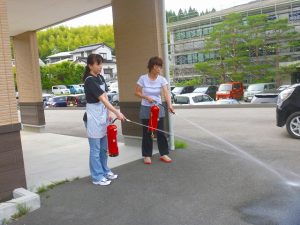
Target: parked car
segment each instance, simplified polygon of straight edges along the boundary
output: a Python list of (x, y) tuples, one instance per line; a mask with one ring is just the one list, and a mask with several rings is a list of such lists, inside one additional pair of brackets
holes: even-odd
[(109, 92), (111, 92), (118, 93), (119, 91), (118, 86), (118, 82), (113, 82), (115, 83), (111, 83), (109, 87)]
[(70, 90), (64, 85), (55, 85), (57, 86), (52, 86), (52, 93), (55, 94), (59, 94), (57, 95), (64, 94), (70, 94)]
[(290, 135), (294, 138), (300, 139), (300, 84), (295, 84), (281, 92), (278, 97), (277, 108), (276, 112), (277, 116), (276, 115), (277, 121), (277, 126), (282, 127), (285, 125), (287, 130)]
[(70, 94), (79, 94), (84, 92), (84, 88), (83, 88), (78, 85), (67, 85), (67, 87), (70, 91)]
[(286, 89), (292, 85), (281, 85), (278, 89), (277, 87), (277, 91), (281, 92), (282, 91)]
[(182, 94), (191, 93), (194, 91), (195, 87), (193, 86), (185, 86), (183, 87), (177, 87), (173, 88), (172, 92), (174, 95), (178, 95)]
[(78, 84), (83, 90), (84, 90), (84, 84)]
[(279, 93), (279, 91), (275, 91), (273, 92), (266, 92), (255, 94), (251, 101), (251, 104), (270, 103), (276, 104), (277, 102), (278, 97)]
[(113, 105), (117, 106), (118, 104), (119, 106), (119, 94), (114, 92), (108, 92), (107, 94), (109, 102)]
[(46, 105), (49, 107), (66, 107), (67, 105), (67, 96), (55, 96), (57, 97), (50, 98)]
[(216, 104), (240, 104), (240, 102), (235, 99), (221, 99), (217, 101), (216, 100)]
[(192, 105), (206, 105), (215, 104), (215, 101), (209, 96), (205, 94), (199, 93), (188, 93), (186, 94), (176, 95), (174, 99), (174, 103), (182, 105), (182, 104), (187, 105), (187, 104)]
[(76, 94), (78, 95), (73, 95), (67, 96), (67, 106), (70, 107), (85, 107), (87, 102), (86, 103), (86, 99), (85, 94)]
[(192, 92), (195, 93), (201, 93), (209, 95), (211, 98), (216, 99), (216, 93), (218, 89), (218, 87), (213, 85), (208, 85), (210, 86), (204, 86), (198, 87)]
[(244, 94), (244, 101), (247, 102), (251, 102), (252, 99), (256, 94), (264, 92), (273, 91), (275, 90), (275, 84), (273, 83), (258, 83), (256, 84), (252, 84), (248, 86), (247, 90)]
[(170, 85), (170, 91), (171, 91), (176, 87), (174, 85)]
[(241, 100), (244, 92), (243, 85), (241, 82), (229, 82), (220, 85), (216, 94), (216, 100), (225, 99), (234, 99)]
[(48, 102), (50, 98), (54, 97), (54, 95), (52, 94), (42, 94), (43, 103), (44, 105), (44, 109), (46, 107), (47, 103)]

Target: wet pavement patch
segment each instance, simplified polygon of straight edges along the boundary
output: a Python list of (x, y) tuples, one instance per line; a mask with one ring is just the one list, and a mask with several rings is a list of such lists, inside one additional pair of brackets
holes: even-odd
[(280, 195), (271, 195), (263, 197), (259, 200), (247, 203), (239, 209), (240, 212), (244, 221), (250, 224), (257, 225), (300, 225), (300, 190), (294, 190), (296, 191), (291, 191), (284, 194), (280, 193)]

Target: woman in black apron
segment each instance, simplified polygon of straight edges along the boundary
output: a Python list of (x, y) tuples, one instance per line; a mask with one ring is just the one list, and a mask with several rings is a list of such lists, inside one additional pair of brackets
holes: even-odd
[(84, 88), (87, 102), (86, 107), (86, 113), (84, 118), (90, 149), (90, 156), (89, 163), (91, 176), (93, 184), (98, 185), (109, 185), (113, 179), (115, 179), (119, 176), (115, 174), (108, 168), (107, 161), (107, 141), (106, 130), (110, 120), (114, 114), (120, 121), (125, 119), (124, 115), (113, 107), (109, 102), (106, 93), (106, 85), (104, 79), (99, 75), (102, 69), (103, 57), (97, 54), (90, 54), (87, 59), (87, 63), (86, 70), (83, 77), (84, 83)]

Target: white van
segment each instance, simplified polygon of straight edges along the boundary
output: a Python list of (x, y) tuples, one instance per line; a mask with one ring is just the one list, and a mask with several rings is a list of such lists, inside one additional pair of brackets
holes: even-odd
[(64, 85), (55, 85), (57, 86), (52, 86), (52, 93), (55, 94), (59, 94), (57, 95), (62, 94), (70, 94), (70, 90)]

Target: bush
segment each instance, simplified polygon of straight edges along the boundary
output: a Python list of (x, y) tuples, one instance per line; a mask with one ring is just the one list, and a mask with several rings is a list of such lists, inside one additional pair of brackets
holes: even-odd
[(187, 147), (187, 143), (183, 141), (177, 140), (175, 140), (175, 149), (185, 149)]
[(197, 86), (202, 84), (202, 80), (199, 78), (192, 78), (194, 79), (186, 80), (187, 81), (176, 82), (176, 86)]
[(48, 65), (41, 67), (41, 75), (42, 89), (46, 89), (47, 90), (51, 89), (52, 86), (57, 85), (64, 85), (77, 84), (82, 83), (82, 77), (84, 70), (84, 66), (70, 62), (61, 62), (63, 63)]

